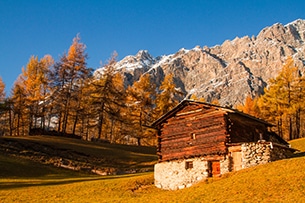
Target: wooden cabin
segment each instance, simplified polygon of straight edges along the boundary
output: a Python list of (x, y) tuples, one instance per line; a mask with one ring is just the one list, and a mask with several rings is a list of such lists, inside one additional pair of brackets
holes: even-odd
[(214, 176), (219, 176), (225, 173), (242, 169), (287, 157), (292, 154), (294, 150), (288, 146), (290, 145), (275, 133), (268, 129), (273, 126), (267, 122), (230, 108), (220, 106), (207, 103), (190, 100), (184, 100), (170, 111), (154, 122), (151, 126), (157, 130), (158, 134), (158, 148), (157, 153), (160, 161), (155, 165), (155, 185), (160, 188), (173, 190), (188, 187), (197, 182), (203, 179)]

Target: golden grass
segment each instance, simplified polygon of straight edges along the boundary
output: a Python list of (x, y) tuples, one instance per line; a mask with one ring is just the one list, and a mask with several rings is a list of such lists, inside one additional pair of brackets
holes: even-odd
[[(189, 188), (176, 191), (164, 191), (156, 188), (153, 184), (153, 173), (138, 174), (118, 176), (92, 176), (48, 167), (27, 161), (0, 156), (0, 174), (3, 174), (3, 166), (7, 164), (6, 177), (0, 175), (0, 202), (167, 202), (275, 202), (305, 202), (305, 156), (300, 156), (289, 159), (274, 162), (228, 174), (220, 178), (209, 179)], [(298, 146), (302, 147), (305, 139), (301, 139), (291, 142), (293, 147)], [(16, 174), (21, 166), (27, 171), (17, 178)]]
[(299, 139), (293, 140), (289, 142), (293, 148), (300, 150), (300, 152), (305, 152), (305, 138), (301, 138)]

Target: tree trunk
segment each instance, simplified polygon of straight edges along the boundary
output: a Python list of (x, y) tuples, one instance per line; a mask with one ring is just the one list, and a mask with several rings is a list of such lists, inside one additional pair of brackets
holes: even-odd
[(43, 105), (42, 109), (41, 116), (40, 128), (44, 130), (45, 130), (45, 108)]
[(69, 110), (67, 105), (65, 108), (63, 119), (62, 133), (65, 134), (66, 134), (66, 131), (68, 122), (68, 118)]
[(293, 138), (293, 130), (292, 132), (293, 125), (291, 116), (289, 116), (289, 140), (292, 140)]
[(109, 137), (110, 142), (112, 142), (113, 136), (114, 120), (112, 117), (111, 121), (111, 125), (110, 134), (110, 139)]
[(78, 115), (76, 114), (73, 126), (72, 134), (75, 135), (76, 128), (78, 120)]
[(12, 118), (12, 111), (10, 107), (9, 108), (9, 133), (11, 137), (13, 135), (13, 131)]
[(301, 113), (301, 109), (299, 107), (296, 112), (296, 122), (295, 120), (296, 124), (296, 128), (295, 139), (300, 138), (300, 132), (301, 124), (301, 120), (300, 122), (301, 118), (300, 119), (301, 115), (300, 117)]
[(88, 142), (89, 138), (89, 118), (87, 118), (86, 132), (86, 139)]
[[(75, 111), (75, 118), (73, 126), (72, 134), (75, 135), (76, 128), (79, 117), (80, 103), (79, 98), (77, 102), (77, 107)], [(79, 96), (80, 98), (81, 93)]]
[(16, 125), (17, 133), (16, 131), (18, 137), (20, 134), (19, 127), (20, 129), (20, 114), (18, 114), (17, 121), (17, 127)]
[(62, 129), (62, 133), (65, 134), (66, 134), (66, 130), (68, 118), (68, 114), (67, 116), (68, 112), (69, 111), (65, 109), (63, 117)]
[[(62, 112), (59, 113), (58, 122), (58, 127), (57, 132), (61, 132), (62, 118)], [(50, 117), (50, 119), (51, 119), (51, 118)]]
[(137, 139), (137, 145), (140, 146), (141, 146), (141, 138), (139, 136)]
[(278, 132), (279, 136), (283, 138), (282, 127), (282, 120), (281, 117), (278, 121)]
[(68, 95), (67, 98), (67, 99), (65, 103), (64, 110), (63, 120), (62, 129), (62, 133), (65, 134), (66, 134), (66, 131), (68, 123), (69, 109), (70, 100)]
[(98, 127), (97, 125), (98, 129), (98, 139), (101, 139), (102, 135), (103, 120), (104, 103), (102, 103), (101, 106), (101, 111), (99, 112)]

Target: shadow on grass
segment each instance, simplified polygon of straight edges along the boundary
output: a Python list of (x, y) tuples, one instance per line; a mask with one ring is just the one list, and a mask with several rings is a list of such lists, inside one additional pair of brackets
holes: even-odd
[(34, 179), (30, 179), (27, 181), (23, 179), (25, 181), (18, 181), (18, 179), (5, 179), (8, 181), (0, 181), (0, 190), (6, 190), (20, 188), (32, 187), (43, 186), (52, 186), (68, 184), (84, 182), (98, 181), (99, 179), (100, 181), (109, 180), (120, 179), (132, 177), (143, 175), (144, 174), (129, 174), (127, 175), (107, 176), (91, 176), (86, 177), (62, 178), (55, 180), (54, 178), (48, 179), (47, 178), (41, 179), (40, 178)]
[(11, 189), (28, 187), (43, 186), (51, 186), (67, 184), (75, 183), (80, 182), (85, 182), (92, 181), (101, 180), (101, 178), (91, 178), (93, 179), (89, 179), (65, 180), (56, 181), (44, 180), (29, 180), (29, 182), (15, 181), (9, 181), (5, 182), (1, 181), (0, 184), (0, 190), (7, 190)]
[(20, 158), (16, 157), (12, 157), (0, 154), (0, 190), (10, 189), (15, 188), (19, 188), (41, 186), (50, 186), (68, 184), (80, 182), (84, 182), (101, 180), (114, 179), (125, 178), (139, 175), (141, 174), (129, 174), (113, 176), (102, 176), (92, 175), (84, 173), (73, 171), (67, 169), (63, 169), (48, 165), (44, 165), (33, 161)]
[[(105, 143), (87, 142), (86, 141), (68, 138), (45, 136), (33, 136), (29, 137), (24, 137), (20, 138), (12, 137), (0, 137), (0, 154), (1, 152), (1, 146), (3, 149), (8, 148), (4, 153), (18, 157), (22, 156), (38, 161), (46, 161), (46, 162), (55, 160), (59, 157), (70, 160), (73, 162), (94, 164), (98, 167), (124, 168), (139, 167), (133, 163), (137, 163), (141, 167), (142, 163), (146, 165), (157, 161), (156, 148), (154, 147), (143, 147), (127, 145), (109, 144)], [(150, 165), (153, 167), (154, 163)]]

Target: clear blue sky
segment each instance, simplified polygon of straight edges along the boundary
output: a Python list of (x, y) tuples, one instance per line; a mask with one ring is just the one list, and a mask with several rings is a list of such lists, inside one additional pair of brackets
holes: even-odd
[(202, 46), (212, 46), (223, 43), (227, 38), (231, 40), (237, 37), (257, 35), (261, 29), (278, 22), (285, 24), (300, 18), (305, 20), (305, 0), (239, 0), (153, 0), (29, 0), (0, 0), (0, 75), (7, 86), (6, 90), (8, 95), (15, 80), (21, 72), (21, 68), (27, 64), (30, 56), (34, 55), (40, 58), (49, 53), (56, 60), (67, 51), (77, 33), (80, 33), (81, 41), (86, 44), (89, 57), (88, 66), (95, 69), (99, 67), (101, 61), (105, 62), (115, 50), (119, 53), (119, 60), (128, 55), (134, 55), (140, 50), (148, 50), (154, 57), (173, 53), (182, 48), (191, 49), (197, 45)]

